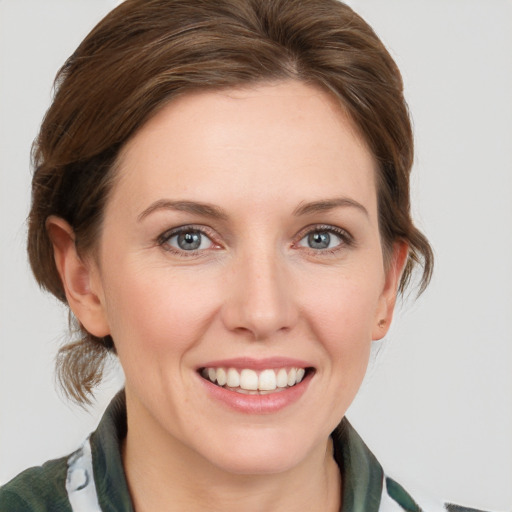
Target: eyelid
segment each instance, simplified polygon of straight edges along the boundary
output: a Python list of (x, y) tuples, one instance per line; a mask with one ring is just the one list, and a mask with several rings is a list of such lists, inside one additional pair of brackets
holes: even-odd
[[(168, 229), (157, 237), (156, 242), (160, 246), (166, 251), (183, 256), (197, 256), (207, 251), (220, 248), (221, 246), (214, 230), (204, 225), (186, 224), (184, 225), (178, 226)], [(200, 233), (205, 236), (210, 240), (214, 247), (206, 249), (198, 249), (187, 251), (168, 245), (168, 241), (173, 237), (188, 231), (195, 231)]]
[(328, 232), (333, 233), (341, 239), (341, 243), (336, 247), (328, 249), (316, 249), (300, 246), (306, 250), (312, 251), (316, 254), (323, 253), (331, 253), (341, 249), (344, 247), (352, 247), (355, 243), (354, 237), (346, 229), (336, 226), (328, 224), (314, 224), (301, 229), (295, 238), (294, 245), (298, 245), (300, 241), (310, 234), (316, 232)]
[[(186, 224), (168, 229), (158, 236), (155, 243), (167, 251), (182, 256), (198, 256), (211, 250), (222, 248), (222, 244), (219, 242), (217, 233), (209, 226), (192, 224)], [(338, 250), (355, 245), (354, 237), (346, 229), (336, 226), (328, 224), (312, 224), (301, 229), (294, 238), (292, 245), (297, 247), (299, 242), (305, 237), (312, 233), (323, 231), (333, 233), (340, 238), (341, 243), (332, 248), (322, 249), (316, 249), (300, 246), (304, 250), (317, 254), (323, 253), (326, 254), (335, 252)], [(165, 244), (173, 237), (187, 231), (195, 231), (199, 232), (210, 240), (214, 247), (206, 249), (200, 249), (185, 251)]]

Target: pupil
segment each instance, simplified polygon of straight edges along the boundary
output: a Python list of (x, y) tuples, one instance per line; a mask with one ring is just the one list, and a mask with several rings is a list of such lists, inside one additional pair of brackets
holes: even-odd
[(178, 244), (181, 249), (188, 250), (194, 250), (200, 247), (201, 241), (200, 234), (197, 232), (186, 232), (188, 233), (183, 233), (178, 236)]
[(308, 240), (310, 247), (316, 249), (324, 249), (329, 247), (330, 241), (330, 237), (329, 233), (325, 232), (317, 232), (309, 235)]

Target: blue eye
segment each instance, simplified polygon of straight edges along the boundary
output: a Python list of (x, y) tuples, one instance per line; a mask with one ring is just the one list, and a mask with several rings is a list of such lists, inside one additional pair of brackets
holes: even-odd
[(162, 237), (161, 244), (173, 249), (187, 252), (208, 249), (212, 247), (213, 243), (204, 233), (199, 230), (188, 228), (187, 228), (172, 232)]
[(316, 229), (308, 233), (299, 241), (299, 245), (305, 247), (316, 250), (333, 249), (341, 245), (348, 243), (347, 236), (341, 233), (337, 233), (334, 229), (330, 228), (331, 229)]

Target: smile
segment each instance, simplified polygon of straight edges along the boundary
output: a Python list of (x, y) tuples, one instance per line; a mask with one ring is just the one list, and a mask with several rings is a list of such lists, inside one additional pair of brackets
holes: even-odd
[(283, 391), (292, 387), (301, 382), (304, 378), (306, 374), (314, 370), (311, 368), (289, 367), (290, 368), (265, 369), (258, 371), (251, 369), (241, 369), (218, 367), (207, 367), (200, 369), (200, 373), (203, 378), (220, 387), (242, 394), (256, 394), (261, 395)]

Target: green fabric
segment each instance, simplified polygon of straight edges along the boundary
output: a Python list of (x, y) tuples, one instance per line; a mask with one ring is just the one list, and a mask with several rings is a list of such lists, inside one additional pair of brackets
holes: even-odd
[(67, 457), (47, 462), (41, 466), (28, 469), (16, 477), (0, 489), (0, 512), (72, 512), (67, 496), (65, 486), (67, 470)]
[(341, 470), (342, 476), (342, 506), (340, 512), (378, 512), (382, 491), (383, 471), (379, 463), (345, 417), (332, 434), (334, 449), (334, 456)]
[(128, 489), (121, 457), (121, 444), (126, 435), (127, 427), (125, 397), (123, 391), (112, 400), (97, 429), (91, 436), (91, 447), (93, 458), (93, 470), (99, 503), (103, 512), (134, 512)]
[(394, 499), (405, 511), (410, 512), (422, 512), (420, 508), (417, 504), (405, 490), (402, 486), (395, 481), (389, 478), (386, 478), (386, 485), (387, 491), (390, 497)]
[[(126, 435), (126, 413), (124, 392), (119, 392), (111, 402), (90, 440), (93, 457), (94, 478), (99, 502), (103, 512), (133, 512), (121, 458), (120, 446), (122, 440)], [(72, 512), (65, 487), (68, 456), (45, 463), (42, 467), (31, 468), (23, 472), (0, 489), (0, 512)]]
[(472, 508), (464, 507), (456, 505), (451, 504), (447, 504), (446, 507), (448, 512), (483, 512), (483, 511)]

